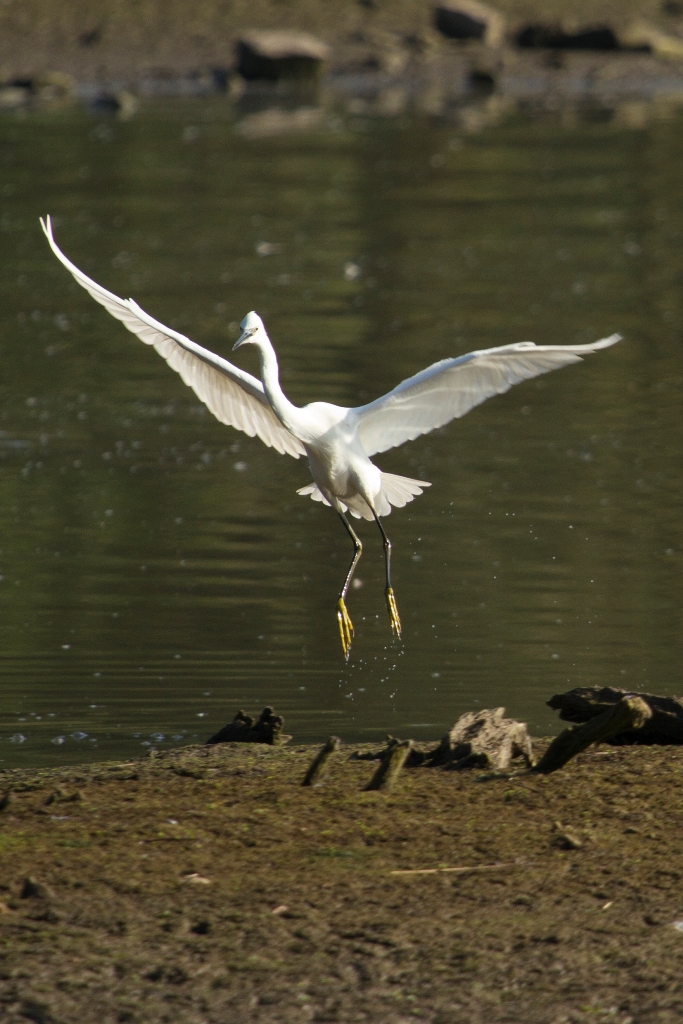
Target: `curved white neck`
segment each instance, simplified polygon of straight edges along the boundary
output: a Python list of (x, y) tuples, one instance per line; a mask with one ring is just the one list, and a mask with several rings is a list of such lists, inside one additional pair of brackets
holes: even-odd
[(285, 396), (280, 386), (279, 379), (279, 372), (276, 354), (268, 336), (264, 333), (264, 337), (259, 339), (257, 346), (259, 350), (261, 378), (266, 396), (276, 416), (287, 429), (296, 436), (299, 418), (299, 410)]

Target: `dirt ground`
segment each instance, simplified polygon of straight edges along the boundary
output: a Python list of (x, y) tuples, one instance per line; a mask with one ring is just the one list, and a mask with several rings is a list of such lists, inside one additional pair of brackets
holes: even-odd
[(363, 791), (376, 766), (341, 748), (323, 785), (305, 790), (300, 784), (313, 749), (225, 744), (181, 749), (135, 762), (1, 773), (0, 789), (11, 793), (0, 814), (0, 1020), (9, 1024), (113, 1024), (117, 1022), (200, 1024), (319, 1021), (383, 1024), (509, 1024), (605, 1021), (611, 1024), (673, 1024), (683, 1017), (683, 801), (683, 749), (674, 747), (596, 747), (551, 776), (485, 777), (480, 772), (422, 768), (404, 770), (392, 794)]
[[(0, 4), (0, 82), (39, 75), (48, 71), (68, 72), (81, 82), (133, 84), (146, 76), (182, 76), (233, 67), (237, 35), (249, 29), (285, 29), (312, 32), (331, 46), (328, 70), (359, 70), (373, 66), (393, 74), (403, 74), (406, 60), (420, 53), (427, 61), (439, 51), (448, 52), (455, 46), (434, 30), (434, 2), (423, 0), (199, 0), (191, 5), (183, 0), (100, 0), (95, 5), (89, 0), (4, 0)], [(618, 35), (639, 20), (667, 33), (683, 37), (683, 2), (676, 0), (496, 0), (491, 5), (506, 18), (506, 37), (511, 40), (524, 24), (561, 23), (568, 32), (586, 26), (609, 25)]]

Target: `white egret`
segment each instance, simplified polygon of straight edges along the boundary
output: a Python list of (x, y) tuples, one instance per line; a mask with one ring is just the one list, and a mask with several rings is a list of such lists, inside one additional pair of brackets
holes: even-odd
[(53, 252), (80, 285), (143, 342), (153, 346), (192, 389), (218, 420), (259, 438), (267, 445), (296, 458), (307, 455), (313, 481), (297, 491), (336, 510), (354, 544), (354, 555), (338, 597), (337, 618), (344, 656), (348, 659), (353, 636), (353, 626), (346, 607), (347, 592), (363, 548), (346, 514), (376, 522), (381, 533), (385, 552), (386, 600), (393, 634), (401, 637), (401, 626), (391, 581), (391, 545), (380, 518), (413, 500), (430, 483), (382, 472), (371, 461), (371, 457), (449, 423), (493, 395), (504, 393), (515, 384), (581, 360), (583, 356), (621, 341), (618, 333), (588, 345), (538, 346), (531, 342), (521, 342), (441, 360), (399, 384), (387, 394), (366, 405), (350, 409), (319, 401), (296, 408), (280, 388), (277, 357), (260, 317), (253, 310), (241, 321), (242, 332), (233, 349), (252, 343), (260, 356), (261, 381), (154, 319), (132, 299), (122, 299), (97, 284), (72, 264), (56, 245), (49, 216), (40, 222)]

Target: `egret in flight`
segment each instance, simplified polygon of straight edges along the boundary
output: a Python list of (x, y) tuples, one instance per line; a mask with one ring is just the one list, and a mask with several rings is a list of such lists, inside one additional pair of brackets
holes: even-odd
[(313, 481), (297, 491), (336, 510), (354, 545), (354, 554), (337, 601), (337, 619), (344, 656), (348, 661), (354, 629), (346, 607), (347, 593), (363, 547), (346, 514), (376, 522), (382, 537), (385, 560), (385, 594), (392, 632), (400, 639), (401, 625), (391, 581), (391, 544), (380, 519), (396, 507), (404, 507), (430, 483), (383, 472), (372, 463), (371, 457), (433, 430), (461, 416), (493, 395), (504, 393), (515, 384), (581, 360), (583, 356), (621, 341), (619, 334), (586, 345), (538, 346), (531, 342), (516, 343), (440, 360), (399, 384), (387, 394), (361, 407), (347, 408), (321, 402), (295, 407), (280, 388), (277, 358), (261, 318), (253, 311), (244, 318), (234, 350), (250, 343), (259, 352), (261, 381), (151, 317), (132, 299), (121, 299), (86, 276), (65, 256), (55, 242), (49, 216), (40, 222), (54, 254), (86, 291), (143, 342), (154, 347), (219, 421), (234, 427), (295, 458), (306, 454)]

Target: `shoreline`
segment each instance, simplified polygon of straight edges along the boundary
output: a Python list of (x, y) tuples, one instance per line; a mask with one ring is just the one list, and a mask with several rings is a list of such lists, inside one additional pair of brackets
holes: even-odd
[[(100, 105), (124, 93), (136, 97), (206, 95), (222, 91), (238, 99), (246, 88), (240, 69), (240, 40), (266, 32), (284, 33), (321, 56), (310, 63), (323, 94), (384, 97), (379, 106), (385, 114), (406, 104), (402, 91), (426, 113), (437, 113), (446, 105), (489, 92), (506, 100), (556, 102), (579, 100), (611, 101), (683, 97), (683, 4), (640, 1), (561, 4), (536, 0), (503, 0), (490, 6), (501, 23), (492, 39), (457, 41), (438, 29), (437, 4), (406, 0), (396, 4), (343, 2), (331, 8), (314, 0), (303, 0), (283, 8), (266, 0), (225, 5), (207, 0), (190, 18), (185, 4), (152, 2), (143, 10), (131, 0), (104, 0), (96, 15), (76, 0), (53, 6), (46, 0), (30, 0), (22, 5), (7, 3), (0, 11), (0, 107), (20, 106), (20, 89), (28, 90), (23, 100), (64, 101), (70, 98)], [(592, 50), (570, 41), (596, 25), (607, 37)], [(277, 104), (280, 90), (260, 91)]]
[(514, 1020), (586, 1022), (601, 1014), (617, 1024), (674, 1024), (683, 1009), (680, 966), (683, 956), (683, 908), (678, 901), (683, 858), (678, 838), (683, 812), (666, 794), (680, 786), (683, 752), (680, 747), (603, 747), (587, 750), (551, 776), (484, 776), (476, 770), (405, 768), (391, 793), (364, 791), (376, 765), (349, 757), (352, 747), (335, 753), (322, 786), (300, 786), (315, 747), (232, 743), (182, 748), (139, 760), (50, 769), (2, 771), (0, 778), (10, 792), (0, 813), (0, 1002), (7, 1021), (160, 1023), (169, 1019), (210, 1024), (312, 1020), (382, 1024), (500, 1024)]

